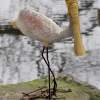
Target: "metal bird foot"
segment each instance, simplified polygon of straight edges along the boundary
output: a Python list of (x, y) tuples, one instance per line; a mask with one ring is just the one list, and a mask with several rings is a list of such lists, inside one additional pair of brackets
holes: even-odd
[[(45, 88), (42, 88), (38, 89), (29, 93), (23, 93), (23, 95), (21, 99), (22, 100), (33, 100), (41, 98), (44, 99), (48, 99), (49, 97), (49, 89)], [(53, 95), (53, 89), (50, 89), (50, 96), (52, 99)]]
[[(45, 87), (41, 88), (40, 88), (31, 92), (27, 93), (22, 93), (23, 95), (21, 99), (19, 100), (34, 100), (41, 99), (45, 100), (49, 99), (49, 89)], [(53, 94), (53, 88), (51, 88), (50, 91), (51, 100), (56, 100), (61, 99), (61, 97), (55, 96)], [(57, 92), (65, 93), (70, 92), (72, 92), (71, 89), (65, 90), (61, 89), (57, 89)]]

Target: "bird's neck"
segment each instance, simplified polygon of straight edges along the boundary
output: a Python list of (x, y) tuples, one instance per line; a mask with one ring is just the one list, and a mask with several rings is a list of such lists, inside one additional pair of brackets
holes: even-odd
[(64, 27), (63, 31), (60, 32), (59, 37), (61, 39), (65, 38), (69, 38), (73, 37), (73, 35), (71, 31), (70, 26), (65, 28)]

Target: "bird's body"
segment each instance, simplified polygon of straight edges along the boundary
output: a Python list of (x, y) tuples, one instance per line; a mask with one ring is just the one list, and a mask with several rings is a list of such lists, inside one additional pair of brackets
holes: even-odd
[(18, 17), (16, 21), (16, 25), (23, 33), (24, 34), (33, 39), (38, 40), (44, 44), (46, 46), (47, 46), (51, 43), (57, 42), (58, 41), (64, 38), (70, 37), (72, 35), (67, 27), (66, 28), (65, 30), (60, 27), (54, 22), (49, 18), (44, 15), (41, 14), (33, 10), (28, 9), (25, 9), (21, 10)]

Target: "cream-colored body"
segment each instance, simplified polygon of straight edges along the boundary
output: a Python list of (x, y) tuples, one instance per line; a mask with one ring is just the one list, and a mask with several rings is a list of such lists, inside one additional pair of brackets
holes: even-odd
[(33, 10), (28, 9), (24, 9), (22, 10), (21, 10), (18, 17), (16, 21), (16, 25), (18, 29), (19, 28), (23, 33), (24, 34), (33, 39), (35, 39), (41, 41), (45, 45), (49, 46), (48, 45), (51, 43), (59, 41), (64, 38), (68, 38), (72, 36), (72, 35), (69, 30), (69, 28), (67, 28), (67, 26), (65, 30), (60, 27), (54, 22), (49, 18)]

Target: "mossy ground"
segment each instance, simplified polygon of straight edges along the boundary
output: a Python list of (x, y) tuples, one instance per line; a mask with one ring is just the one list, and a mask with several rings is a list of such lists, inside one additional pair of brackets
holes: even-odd
[[(58, 89), (66, 89), (64, 90), (71, 89), (72, 91), (73, 92), (63, 93), (57, 93), (57, 95), (60, 99), (60, 97), (63, 98), (58, 100), (100, 100), (100, 90), (97, 89), (91, 86), (86, 84), (78, 83), (72, 80), (67, 80), (67, 78), (62, 78), (64, 79), (59, 78), (61, 79), (57, 79), (58, 87)], [(46, 86), (47, 84), (44, 79), (39, 79), (41, 80), (34, 80), (29, 82), (25, 82), (16, 84), (2, 85), (0, 85), (0, 96), (12, 96), (19, 95), (23, 92), (28, 92), (36, 89), (40, 87)]]

